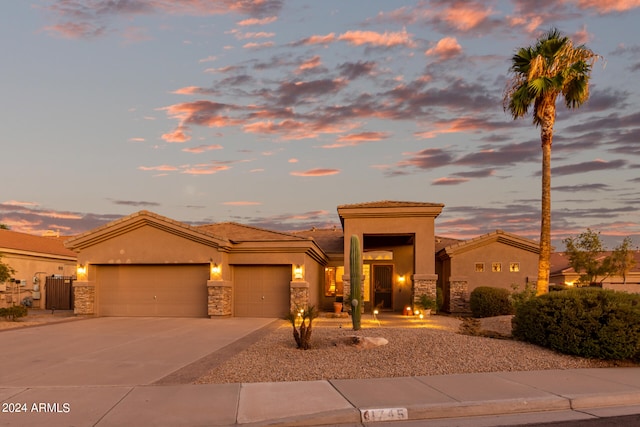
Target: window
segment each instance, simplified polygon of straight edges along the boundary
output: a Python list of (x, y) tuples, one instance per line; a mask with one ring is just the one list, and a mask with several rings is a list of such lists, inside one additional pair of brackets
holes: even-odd
[(499, 262), (495, 262), (493, 263), (492, 264), (492, 272), (501, 272), (502, 270), (501, 263)]
[(520, 264), (517, 262), (511, 262), (509, 267), (509, 271), (512, 272), (519, 272), (520, 270)]
[(475, 263), (475, 272), (484, 272), (484, 263), (480, 263)]
[(341, 267), (329, 267), (325, 268), (325, 296), (342, 296), (343, 292), (343, 286), (342, 277), (344, 274), (344, 267), (340, 266)]

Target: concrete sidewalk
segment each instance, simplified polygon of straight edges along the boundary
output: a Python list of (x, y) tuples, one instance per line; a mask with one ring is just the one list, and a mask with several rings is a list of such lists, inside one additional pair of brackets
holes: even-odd
[[(305, 382), (181, 385), (47, 387), (0, 387), (0, 426), (98, 426), (149, 425), (159, 426), (302, 425), (364, 425), (379, 421), (422, 420), (418, 424), (428, 426), (487, 426), (588, 419), (640, 413), (640, 367), (570, 370), (551, 370), (528, 372), (508, 372), (358, 380), (334, 380)], [(416, 425), (410, 421), (397, 424)]]

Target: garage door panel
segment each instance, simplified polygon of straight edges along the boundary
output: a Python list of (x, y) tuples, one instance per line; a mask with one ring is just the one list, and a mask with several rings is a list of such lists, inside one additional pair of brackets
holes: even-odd
[(291, 265), (279, 266), (253, 265), (251, 266), (234, 266), (234, 315), (240, 317), (284, 317), (289, 311), (289, 289), (291, 277)]
[(146, 316), (207, 317), (207, 294), (206, 283), (209, 278), (208, 265), (188, 265), (156, 266), (128, 265), (126, 266), (98, 266), (97, 270), (98, 294), (98, 314), (102, 316)]

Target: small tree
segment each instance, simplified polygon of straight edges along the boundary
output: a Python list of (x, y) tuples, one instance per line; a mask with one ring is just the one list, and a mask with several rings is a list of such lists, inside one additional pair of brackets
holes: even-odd
[(623, 278), (623, 283), (626, 283), (626, 275), (636, 264), (635, 258), (631, 248), (632, 242), (630, 237), (626, 237), (620, 245), (614, 249), (613, 253), (609, 258), (609, 262), (612, 273), (619, 275)]
[(610, 255), (605, 256), (605, 249), (600, 238), (600, 233), (587, 228), (587, 231), (578, 235), (577, 237), (570, 237), (564, 240), (566, 251), (571, 267), (578, 273), (582, 273), (579, 278), (578, 282), (582, 285), (588, 285), (596, 283), (600, 283), (610, 276), (615, 275), (621, 275), (626, 283), (626, 275), (635, 264), (635, 259), (633, 253), (630, 249), (632, 243), (629, 237), (625, 238), (621, 244), (614, 249)]
[(301, 309), (297, 307), (295, 311), (290, 312), (286, 319), (291, 322), (293, 329), (293, 335), (298, 349), (306, 350), (310, 348), (310, 342), (312, 330), (312, 323), (314, 318), (318, 317), (318, 313), (314, 306), (311, 306), (306, 308)]
[(1, 283), (5, 282), (11, 278), (11, 276), (15, 274), (16, 272), (12, 267), (2, 262), (2, 254), (0, 254), (0, 283)]

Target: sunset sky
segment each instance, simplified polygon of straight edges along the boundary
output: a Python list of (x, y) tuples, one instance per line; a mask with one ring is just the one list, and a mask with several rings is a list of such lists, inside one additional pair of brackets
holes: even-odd
[(0, 221), (17, 231), (39, 234), (46, 230), (59, 230), (62, 235), (77, 234), (142, 209), (192, 224), (232, 221), (271, 229), (292, 230), (338, 226), (337, 205), (390, 199), (442, 203), (446, 206), (436, 221), (436, 234), (465, 240), (500, 228), (535, 240), (539, 236), (541, 136), (529, 117), (515, 121), (504, 111), (502, 101), (511, 56), (519, 47), (528, 46), (553, 26), (604, 57), (593, 68), (590, 101), (577, 110), (567, 110), (559, 99), (552, 158), (552, 242), (562, 250), (561, 239), (591, 229), (601, 232), (610, 248), (627, 235), (640, 244), (640, 0), (481, 1), (321, 0), (38, 0), (0, 2), (2, 161), (0, 200)]

